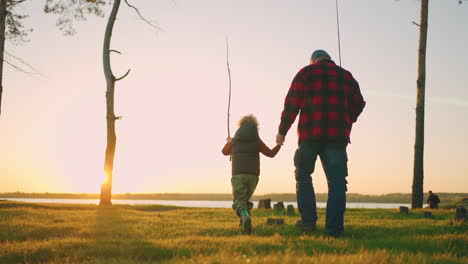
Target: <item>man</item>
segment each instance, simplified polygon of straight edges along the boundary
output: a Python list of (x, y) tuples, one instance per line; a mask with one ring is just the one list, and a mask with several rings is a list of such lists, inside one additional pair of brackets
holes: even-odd
[(440, 202), (440, 201), (439, 197), (430, 190), (428, 193), (429, 196), (428, 197), (427, 202), (432, 209), (437, 209)]
[(346, 204), (346, 195), (347, 157), (346, 148), (350, 140), (350, 134), (352, 126), (362, 111), (365, 105), (358, 83), (348, 71), (336, 65), (327, 52), (323, 50), (315, 50), (311, 57), (311, 64), (300, 70), (293, 80), (285, 100), (277, 137), (277, 144), (283, 144), (288, 131), (300, 112), (298, 128), (299, 144), (294, 157), (297, 201), (302, 220), (297, 221), (296, 226), (304, 230), (315, 231), (317, 218), (315, 193), (313, 187), (311, 175), (314, 171), (317, 156), (319, 156), (327, 178), (328, 188), (328, 198), (326, 212), (326, 232), (333, 237), (340, 237), (344, 229), (343, 221)]

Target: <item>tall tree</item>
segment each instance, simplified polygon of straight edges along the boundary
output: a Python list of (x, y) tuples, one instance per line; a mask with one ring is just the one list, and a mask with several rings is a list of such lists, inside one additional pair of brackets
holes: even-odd
[(116, 142), (115, 121), (119, 118), (115, 116), (114, 109), (114, 102), (115, 82), (125, 77), (129, 72), (122, 77), (118, 79), (113, 75), (110, 62), (110, 44), (114, 25), (120, 5), (121, 0), (114, 0), (113, 6), (107, 24), (105, 32), (103, 50), (103, 66), (106, 83), (106, 109), (107, 131), (107, 143), (105, 155), (104, 171), (106, 175), (106, 181), (101, 185), (100, 205), (111, 205), (112, 181), (113, 170)]
[(415, 145), (414, 148), (414, 167), (413, 174), (412, 197), (412, 208), (422, 208), (423, 202), (423, 191), (424, 169), (423, 165), (424, 157), (424, 125), (425, 103), (425, 91), (426, 69), (426, 49), (427, 39), (428, 17), (428, 4), (429, 0), (421, 0), (421, 20), (419, 26), (420, 31), (418, 55), (418, 68), (417, 91), (416, 116)]
[(0, 0), (0, 115), (1, 113), (1, 106), (3, 90), (3, 67), (4, 55), (5, 35), (5, 24), (7, 12), (6, 11), (6, 1), (8, 0)]
[[(421, 0), (421, 5), (420, 24), (414, 23), (420, 28), (419, 35), (418, 64), (417, 93), (416, 112), (415, 140), (414, 153), (413, 179), (412, 192), (412, 199), (411, 208), (422, 208), (423, 204), (424, 161), (424, 132), (425, 110), (425, 92), (426, 70), (426, 50), (427, 42), (428, 20), (428, 10), (429, 0)], [(458, 4), (462, 4), (464, 0), (458, 0)]]
[[(22, 15), (18, 13), (15, 9), (16, 5), (24, 1), (0, 0), (0, 116), (1, 114), (1, 108), (3, 89), (3, 63), (5, 62), (11, 66), (17, 69), (21, 70), (21, 68), (12, 63), (5, 59), (5, 42), (7, 39), (11, 41), (16, 44), (21, 43), (26, 41), (25, 37), (30, 30), (25, 28), (22, 22), (23, 19), (27, 17), (26, 15)], [(24, 62), (20, 60), (20, 63), (24, 63)]]
[[(124, 78), (129, 74), (130, 70), (127, 71), (122, 77), (116, 78), (112, 71), (110, 59), (110, 53), (113, 52), (120, 54), (120, 52), (115, 50), (110, 49), (111, 39), (115, 21), (117, 16), (121, 1), (122, 0), (114, 0), (112, 10), (109, 16), (104, 36), (103, 53), (103, 68), (106, 81), (106, 113), (107, 135), (107, 143), (105, 155), (104, 170), (106, 176), (106, 180), (101, 186), (100, 205), (111, 205), (112, 183), (113, 175), (114, 159), (117, 140), (115, 126), (115, 121), (120, 119), (120, 117), (115, 116), (114, 105), (115, 83)], [(140, 14), (139, 10), (130, 4), (125, 0), (125, 3), (136, 11), (140, 18), (150, 25), (158, 29), (158, 27), (148, 21)]]

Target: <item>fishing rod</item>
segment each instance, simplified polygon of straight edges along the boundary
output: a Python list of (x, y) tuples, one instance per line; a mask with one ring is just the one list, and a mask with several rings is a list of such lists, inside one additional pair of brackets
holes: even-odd
[(338, 0), (336, 0), (336, 13), (337, 29), (338, 41), (339, 57), (339, 64), (341, 67), (341, 52), (340, 35), (339, 18), (339, 13)]
[(230, 114), (231, 96), (231, 75), (229, 61), (229, 50), (228, 39), (226, 36), (226, 56), (227, 68), (229, 79), (229, 96), (228, 100), (227, 119), (227, 125), (228, 137), (230, 137)]

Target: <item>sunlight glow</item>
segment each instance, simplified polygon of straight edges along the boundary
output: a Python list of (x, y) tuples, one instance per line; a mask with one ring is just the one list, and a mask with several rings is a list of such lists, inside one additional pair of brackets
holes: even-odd
[(109, 172), (105, 171), (104, 174), (103, 182), (101, 183), (105, 184), (109, 184), (111, 175), (110, 174)]
[[(65, 38), (55, 25), (56, 17), (43, 13), (43, 1), (24, 1), (21, 5), (29, 16), (24, 22), (34, 28), (24, 46), (6, 42), (4, 48), (39, 69), (47, 78), (29, 75), (4, 65), (4, 89), (0, 121), (0, 192), (80, 192), (99, 193), (101, 184), (111, 184), (115, 193), (156, 193), (160, 192), (197, 193), (231, 193), (231, 162), (220, 151), (227, 135), (228, 76), (226, 66), (226, 36), (229, 36), (229, 63), (232, 76), (232, 96), (229, 126), (234, 135), (237, 119), (250, 112), (259, 119), (261, 139), (273, 148), (286, 94), (296, 73), (308, 63), (311, 51), (324, 48), (334, 58), (338, 58), (335, 11), (335, 1), (248, 1), (179, 1), (176, 8), (168, 1), (139, 1), (139, 8), (162, 23), (164, 31), (158, 34), (135, 18), (134, 10), (123, 8), (119, 13), (112, 39), (112, 47), (121, 51), (123, 55), (112, 57), (112, 67), (119, 76), (130, 68), (132, 73), (116, 84), (115, 113), (126, 117), (116, 124), (117, 143), (113, 168), (108, 175), (104, 170), (106, 143), (106, 119), (105, 80), (102, 70), (102, 38), (108, 19), (91, 16), (88, 21), (76, 24), (78, 35)], [(348, 190), (353, 193), (376, 194), (411, 191), (413, 168), (418, 30), (410, 23), (419, 17), (419, 1), (365, 1), (342, 1), (340, 8), (343, 65), (358, 81), (367, 104), (357, 123), (353, 127), (348, 153)], [(431, 10), (428, 32), (426, 121), (424, 187), (439, 192), (465, 192), (468, 188), (467, 136), (468, 122), (462, 122), (468, 114), (468, 80), (466, 62), (468, 58), (468, 34), (460, 34), (462, 25), (468, 25), (468, 5), (459, 5), (454, 1), (434, 1)], [(288, 133), (285, 144), (274, 159), (261, 156), (261, 175), (255, 194), (295, 192), (294, 166), (293, 159), (297, 146), (297, 120)], [(329, 187), (318, 160), (313, 178), (316, 193), (326, 192)], [(111, 6), (107, 6), (103, 13), (109, 14)], [(40, 52), (53, 49), (53, 53)]]

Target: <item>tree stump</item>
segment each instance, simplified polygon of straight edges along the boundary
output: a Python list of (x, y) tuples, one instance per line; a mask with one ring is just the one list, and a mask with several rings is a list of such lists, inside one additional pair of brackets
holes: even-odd
[(468, 221), (468, 213), (466, 208), (464, 207), (458, 207), (457, 209), (456, 207), (455, 221), (461, 221), (465, 222)]
[(400, 214), (408, 214), (409, 212), (409, 208), (404, 206), (400, 206), (399, 209)]
[(425, 211), (424, 213), (423, 211), (423, 217), (426, 218), (432, 218), (433, 217), (432, 212)]
[(286, 212), (288, 216), (291, 216), (295, 215), (294, 208), (294, 206), (292, 205), (288, 205), (287, 208), (287, 212)]
[(274, 225), (280, 225), (284, 224), (284, 219), (282, 218), (268, 218), (267, 220), (267, 224)]
[(275, 204), (274, 203), (273, 210), (276, 212), (284, 212), (285, 209), (284, 204), (283, 202), (279, 202)]
[(261, 209), (271, 209), (271, 199), (263, 199), (259, 200), (258, 208)]

